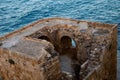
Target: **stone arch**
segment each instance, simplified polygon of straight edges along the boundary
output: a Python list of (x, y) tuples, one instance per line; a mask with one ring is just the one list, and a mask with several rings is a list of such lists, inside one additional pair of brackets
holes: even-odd
[[(74, 37), (78, 34), (73, 33), (73, 30), (72, 33), (70, 29), (69, 31), (70, 28), (66, 29), (68, 28), (62, 29), (61, 29), (57, 32), (56, 36), (57, 38), (57, 42), (61, 45), (58, 45), (60, 49), (59, 53), (60, 51), (60, 54), (65, 53), (62, 51), (66, 51), (62, 49), (66, 49), (69, 48), (69, 53), (70, 51), (70, 50), (74, 53), (76, 53), (73, 55), (77, 56), (77, 52), (78, 46), (76, 39), (76, 37)], [(61, 42), (62, 42), (62, 43), (61, 44)], [(71, 55), (72, 55), (72, 54), (71, 53)]]
[[(60, 44), (66, 45), (65, 44), (68, 45), (68, 47), (70, 47), (70, 48), (77, 48), (77, 42), (76, 42), (75, 38), (72, 38), (72, 36), (69, 36), (69, 35), (64, 35), (60, 38)], [(63, 43), (61, 43), (62, 41)], [(67, 44), (69, 42), (69, 44)], [(66, 47), (67, 47), (67, 46)]]
[[(74, 39), (74, 38), (69, 37), (71, 36), (65, 36), (67, 35), (63, 36), (62, 36), (60, 40), (61, 50), (61, 54), (67, 54), (71, 57), (69, 58), (76, 59), (77, 59), (77, 46), (73, 47), (72, 44), (72, 40), (76, 41)], [(76, 42), (75, 41), (75, 43), (76, 43)]]

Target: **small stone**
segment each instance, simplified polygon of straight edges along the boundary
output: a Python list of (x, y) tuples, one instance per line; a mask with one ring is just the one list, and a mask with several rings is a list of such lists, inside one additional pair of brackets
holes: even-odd
[(95, 48), (95, 52), (96, 51), (99, 49)]

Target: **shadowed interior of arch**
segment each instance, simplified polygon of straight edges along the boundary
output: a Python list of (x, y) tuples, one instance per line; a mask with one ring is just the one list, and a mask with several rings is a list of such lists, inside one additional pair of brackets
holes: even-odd
[(38, 39), (47, 40), (45, 41), (50, 41), (50, 39), (46, 36), (42, 36), (38, 37)]

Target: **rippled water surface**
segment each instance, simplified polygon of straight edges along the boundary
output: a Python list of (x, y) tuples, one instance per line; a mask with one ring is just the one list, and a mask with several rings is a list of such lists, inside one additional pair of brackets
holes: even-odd
[[(0, 36), (4, 35), (10, 32), (20, 28), (36, 20), (51, 17), (61, 17), (77, 19), (83, 20), (96, 21), (107, 23), (109, 23), (120, 24), (120, 0), (0, 0)], [(117, 67), (120, 68), (120, 49), (120, 43), (118, 42), (118, 63), (119, 66)], [(120, 40), (120, 25), (118, 28), (118, 40), (119, 42)], [(120, 69), (118, 71), (118, 73), (120, 73)], [(118, 79), (120, 80), (120, 78)]]

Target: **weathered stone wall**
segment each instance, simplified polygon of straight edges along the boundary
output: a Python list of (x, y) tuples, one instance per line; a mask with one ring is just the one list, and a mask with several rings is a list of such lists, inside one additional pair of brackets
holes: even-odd
[[(54, 51), (54, 47), (49, 43), (45, 41), (34, 40), (30, 39), (23, 39), (23, 40), (15, 45), (10, 47), (9, 49), (0, 48), (0, 75), (2, 80), (51, 80), (55, 79), (57, 80), (61, 77), (60, 68), (59, 58), (58, 54)], [(34, 50), (33, 51), (31, 47), (35, 47), (38, 46), (38, 53), (34, 53)], [(36, 44), (42, 44), (43, 48), (40, 45), (39, 46)], [(31, 44), (34, 45), (35, 46), (30, 46), (32, 45)], [(30, 51), (26, 50), (29, 49)], [(27, 52), (29, 53), (24, 53)], [(32, 43), (30, 44), (28, 43)], [(42, 50), (40, 49), (42, 48)], [(33, 53), (31, 53), (32, 51)], [(36, 50), (37, 52), (37, 49)]]
[[(116, 78), (116, 66), (117, 62), (116, 58), (117, 44), (117, 25), (106, 24), (94, 22), (79, 21), (67, 19), (58, 18), (54, 18), (52, 19), (45, 19), (38, 21), (19, 30), (0, 38), (0, 78), (7, 80), (17, 79), (22, 80), (56, 80), (60, 79), (61, 80), (79, 80), (78, 77), (82, 80), (115, 80)], [(61, 69), (61, 62), (60, 58), (63, 56), (68, 56), (71, 62), (67, 63), (68, 65), (64, 65), (65, 68), (65, 66), (69, 66), (69, 64), (74, 66), (73, 71), (74, 73), (65, 72), (64, 74), (62, 70)], [(74, 40), (77, 46), (73, 47), (71, 41)], [(68, 62), (65, 60), (63, 60), (63, 62)], [(72, 78), (70, 74), (74, 77), (76, 78)], [(77, 69), (74, 70), (74, 68), (79, 68)]]
[[(41, 65), (40, 69), (43, 69), (41, 70), (43, 73), (43, 77), (44, 75), (45, 80), (52, 80), (57, 79), (55, 80), (60, 80), (62, 76), (60, 69), (60, 65), (59, 58), (57, 57), (54, 58), (45, 62)], [(56, 78), (56, 76), (57, 76), (57, 77)]]
[[(92, 43), (94, 45), (89, 48), (93, 48), (92, 47), (94, 48), (90, 50), (92, 50), (91, 55), (92, 56), (94, 57), (90, 57), (86, 63), (83, 67), (81, 71), (81, 78), (82, 76), (82, 75), (87, 77), (83, 78), (86, 80), (116, 80), (116, 54), (115, 54), (117, 50), (117, 46), (115, 46), (117, 43), (117, 30), (115, 27), (114, 30), (112, 30), (110, 34), (112, 35), (105, 35), (107, 34), (96, 36), (95, 35), (94, 41), (96, 42)], [(87, 69), (91, 69), (89, 70), (87, 72)], [(89, 67), (92, 66), (91, 68)], [(96, 55), (96, 59), (95, 57)], [(92, 61), (92, 65), (91, 63)], [(94, 49), (96, 50), (93, 50)], [(88, 72), (89, 71), (91, 72)]]
[(12, 51), (5, 49), (0, 49), (0, 75), (2, 79), (3, 80), (39, 80), (39, 79), (43, 80), (42, 76), (42, 72), (39, 71), (39, 66), (36, 60), (31, 59), (28, 57), (20, 55), (16, 52), (12, 52)]

